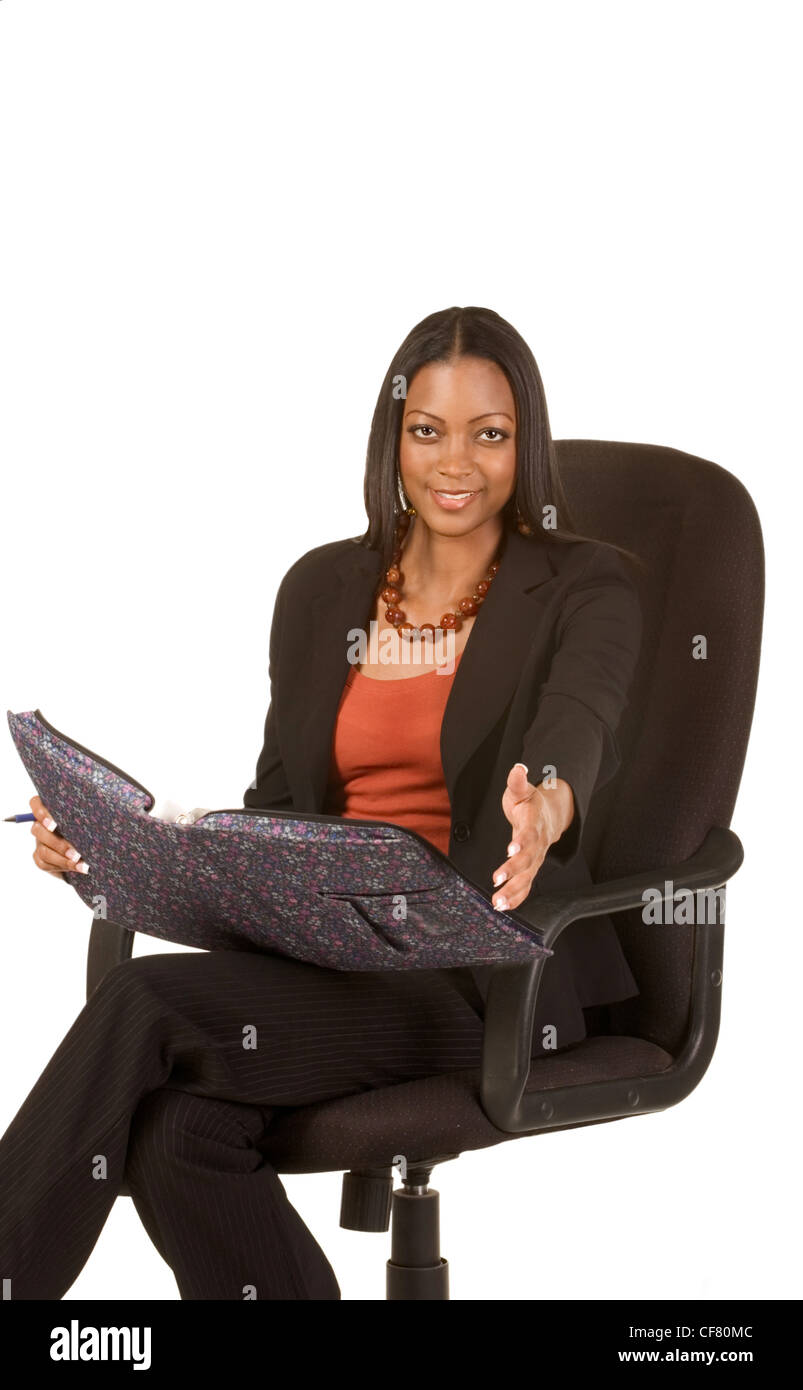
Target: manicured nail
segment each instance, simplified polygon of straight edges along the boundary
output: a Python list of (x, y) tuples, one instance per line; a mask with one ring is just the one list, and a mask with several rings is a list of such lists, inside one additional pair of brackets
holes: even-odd
[(507, 848), (507, 852), (508, 858), (520, 851), (520, 844), (517, 842), (511, 842)]
[(53, 832), (56, 828), (56, 822), (49, 816), (43, 819), (43, 823), (46, 829)]
[(503, 897), (498, 899), (494, 906), (495, 910), (500, 911), (504, 911), (509, 909), (509, 905), (506, 899)]
[(528, 766), (520, 762), (515, 765), (521, 767), (522, 767), (526, 775), (527, 772), (528, 774)]
[(80, 860), (80, 853), (73, 849), (66, 850), (66, 857), (72, 861), (76, 861)]
[(76, 865), (77, 871), (86, 874), (89, 870), (89, 866), (81, 859)]
[(499, 870), (496, 874), (493, 879), (494, 886), (499, 886), (507, 880), (508, 874), (503, 870)]

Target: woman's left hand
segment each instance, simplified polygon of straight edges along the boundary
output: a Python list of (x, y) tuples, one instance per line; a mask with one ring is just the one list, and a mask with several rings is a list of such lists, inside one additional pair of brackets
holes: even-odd
[(512, 828), (512, 838), (508, 848), (508, 860), (492, 874), (494, 885), (501, 890), (492, 896), (493, 906), (500, 911), (517, 908), (528, 896), (534, 879), (542, 864), (551, 845), (561, 837), (574, 818), (574, 799), (570, 784), (556, 777), (548, 788), (529, 783), (526, 766), (518, 762), (511, 770), (502, 799), (502, 809)]

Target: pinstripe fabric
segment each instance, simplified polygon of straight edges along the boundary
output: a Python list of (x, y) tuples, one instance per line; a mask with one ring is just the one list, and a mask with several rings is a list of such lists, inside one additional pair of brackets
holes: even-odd
[(451, 971), (341, 972), (262, 953), (217, 951), (144, 955), (114, 966), (91, 995), (0, 1140), (0, 1276), (11, 1279), (12, 1299), (61, 1299), (85, 1264), (125, 1177), (146, 1230), (175, 1275), (182, 1299), (338, 1299), (338, 1283), (324, 1254), (289, 1201), (276, 1172), (254, 1144), (261, 1139), (268, 1154), (272, 1107), (304, 1105), (400, 1081), (481, 1065), (482, 1018), (455, 986)]
[(136, 1209), (156, 1248), (175, 1273), (181, 1298), (272, 1299), (336, 1299), (340, 1297), (336, 1276), (320, 1246), (288, 1200), (278, 1174), (255, 1146), (263, 1137), (269, 1112), (257, 1106), (199, 1096), (161, 1087), (140, 1102), (131, 1131), (126, 1162), (126, 1178)]

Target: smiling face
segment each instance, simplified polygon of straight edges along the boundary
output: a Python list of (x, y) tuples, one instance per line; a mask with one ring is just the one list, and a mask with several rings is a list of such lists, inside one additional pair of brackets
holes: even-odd
[(403, 488), (420, 519), (432, 530), (444, 535), (463, 535), (495, 519), (516, 488), (516, 435), (515, 402), (507, 377), (497, 364), (486, 359), (465, 356), (448, 363), (431, 363), (419, 369), (408, 387), (399, 446), (399, 462)]

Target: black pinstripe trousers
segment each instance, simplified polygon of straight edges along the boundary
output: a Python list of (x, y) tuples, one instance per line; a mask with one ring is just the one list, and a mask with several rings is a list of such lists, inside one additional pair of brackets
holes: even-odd
[(0, 1140), (0, 1272), (12, 1299), (61, 1299), (85, 1266), (124, 1178), (147, 1233), (175, 1275), (181, 1299), (339, 1299), (340, 1289), (327, 1257), (290, 1202), (269, 1158), (269, 1126), (276, 1107), (297, 1106), (482, 1063), (482, 1013), (454, 983), (464, 971), (339, 972), (265, 953), (217, 950), (136, 956), (108, 972), (86, 1003)]

